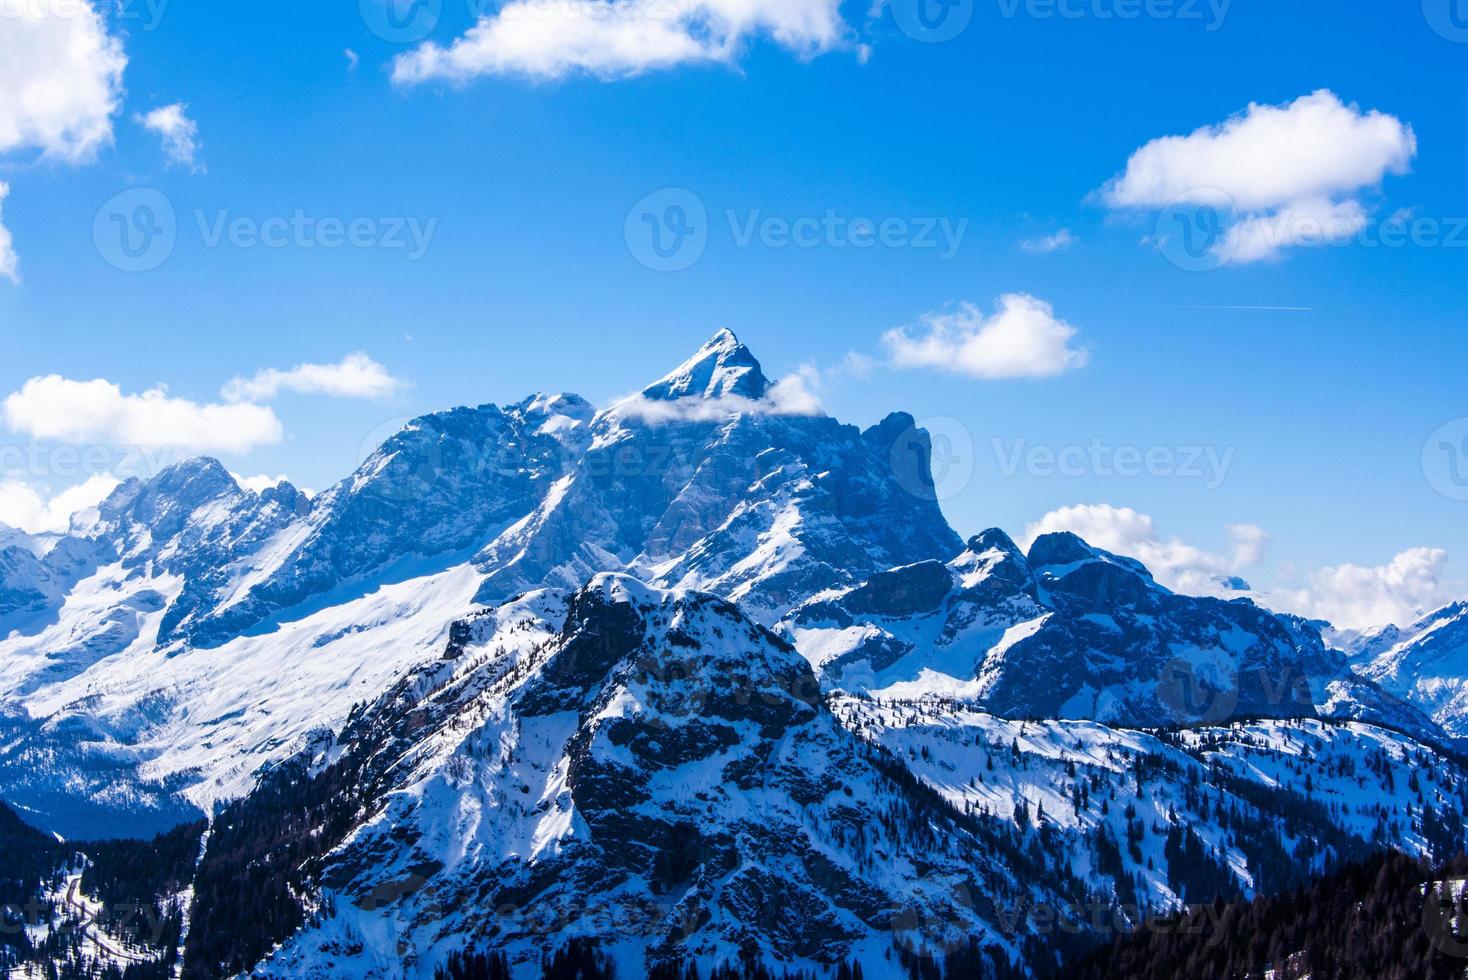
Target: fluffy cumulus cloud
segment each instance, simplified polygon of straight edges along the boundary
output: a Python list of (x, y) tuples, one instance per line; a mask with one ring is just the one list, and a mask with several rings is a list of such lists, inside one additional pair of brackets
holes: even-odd
[(8, 196), (10, 188), (7, 183), (0, 181), (0, 275), (14, 282), (19, 282), (19, 260), (14, 248), (12, 235), (3, 223), (3, 203)]
[(394, 60), (392, 71), (395, 83), (409, 85), (434, 80), (461, 82), (483, 75), (514, 75), (551, 80), (581, 71), (604, 78), (619, 78), (688, 63), (733, 61), (750, 36), (764, 35), (802, 56), (812, 56), (839, 45), (848, 32), (839, 12), (840, 0), (531, 0), (511, 0), (490, 13), (483, 14), (469, 31), (446, 46), (428, 42)]
[(1450, 579), (1448, 572), (1449, 556), (1445, 550), (1419, 546), (1400, 553), (1385, 565), (1373, 566), (1347, 564), (1320, 569), (1312, 574), (1303, 588), (1292, 590), (1285, 589), (1263, 597), (1266, 604), (1298, 613), (1313, 619), (1324, 619), (1340, 629), (1365, 630), (1390, 624), (1406, 627), (1431, 611), (1463, 597), (1462, 587)]
[(1229, 226), (1213, 246), (1221, 260), (1244, 263), (1274, 257), (1285, 248), (1323, 244), (1352, 237), (1367, 220), (1361, 194), (1380, 187), (1388, 174), (1406, 174), (1418, 146), (1412, 128), (1392, 115), (1346, 103), (1331, 91), (1321, 90), (1284, 105), (1251, 104), (1242, 113), (1222, 123), (1198, 129), (1189, 135), (1156, 138), (1133, 153), (1124, 170), (1100, 191), (1105, 204), (1117, 209), (1154, 209), (1206, 205), (1219, 209)]
[(110, 475), (98, 474), (90, 477), (83, 483), (66, 489), (53, 496), (45, 495), (31, 485), (13, 478), (0, 482), (0, 523), (32, 534), (47, 533), (63, 533), (69, 529), (72, 515), (100, 504), (120, 482)]
[[(36, 152), (46, 159), (72, 163), (89, 162), (113, 137), (112, 119), (122, 100), (122, 80), (127, 61), (121, 42), (109, 33), (104, 18), (93, 0), (37, 0), (6, 4), (0, 12), (0, 134), (0, 156)], [(0, 223), (0, 277), (19, 282), (19, 264), (11, 233)], [(10, 186), (0, 181), (0, 202), (5, 198)]]
[(1088, 351), (1073, 344), (1078, 330), (1055, 314), (1052, 305), (1027, 294), (1011, 294), (1000, 297), (997, 311), (989, 316), (972, 304), (966, 303), (949, 312), (926, 314), (916, 329), (900, 328), (885, 333), (883, 340), (894, 367), (933, 369), (986, 380), (1052, 377), (1083, 366), (1090, 360)]
[(156, 133), (161, 137), (164, 150), (170, 162), (194, 173), (203, 173), (206, 169), (202, 161), (197, 122), (187, 116), (187, 106), (181, 102), (160, 107), (138, 117), (138, 121), (146, 128)]
[(222, 394), (230, 402), (260, 402), (272, 400), (284, 392), (324, 395), (341, 398), (380, 399), (390, 397), (404, 388), (405, 383), (391, 374), (388, 369), (362, 352), (354, 352), (335, 364), (300, 364), (288, 370), (268, 369), (248, 378), (235, 378), (225, 385)]
[(1075, 533), (1094, 546), (1142, 561), (1161, 584), (1175, 591), (1196, 595), (1237, 596), (1242, 590), (1235, 578), (1263, 560), (1268, 542), (1267, 534), (1258, 526), (1242, 524), (1229, 528), (1232, 546), (1228, 553), (1216, 553), (1188, 544), (1176, 537), (1162, 537), (1152, 517), (1132, 509), (1099, 504), (1064, 507), (1051, 512), (1026, 527), (1022, 543), (1026, 549), (1042, 534), (1067, 531)]
[(92, 0), (37, 0), (33, 2), (7, 4), (0, 19), (0, 92), (0, 153), (36, 148), (46, 156), (76, 163), (87, 160), (112, 139), (112, 120), (122, 97), (122, 76), (127, 63), (120, 40), (110, 35), (101, 12)]
[(283, 435), (282, 425), (270, 408), (250, 403), (203, 404), (171, 396), (161, 387), (130, 395), (108, 380), (76, 381), (56, 375), (31, 378), (0, 405), (0, 416), (12, 430), (35, 438), (72, 443), (90, 442), (151, 448), (168, 447), (199, 451), (245, 452), (262, 445), (278, 443)]

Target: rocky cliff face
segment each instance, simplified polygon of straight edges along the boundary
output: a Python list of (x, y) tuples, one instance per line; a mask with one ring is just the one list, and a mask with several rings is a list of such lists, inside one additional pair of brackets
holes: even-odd
[(367, 816), (322, 863), (319, 883), (332, 914), (299, 934), (259, 969), (269, 976), (423, 975), (472, 935), (530, 969), (574, 934), (593, 941), (631, 977), (659, 966), (754, 961), (776, 968), (829, 967), (854, 957), (881, 962), (898, 946), (957, 948), (971, 936), (1013, 951), (1015, 943), (997, 930), (992, 908), (1055, 892), (1015, 880), (1024, 863), (1004, 865), (971, 823), (914, 784), (892, 760), (850, 733), (832, 715), (806, 662), (786, 643), (715, 595), (654, 589), (626, 576), (601, 576), (573, 594), (536, 592), (466, 625), (451, 661), (424, 672), (357, 722), (345, 735), (384, 746), (370, 770), (387, 775)]
[(973, 539), (963, 554), (948, 563), (926, 562), (883, 572), (857, 587), (817, 598), (790, 613), (778, 627), (807, 655), (828, 687), (888, 696), (940, 695), (968, 700), (987, 711), (1007, 717), (1089, 719), (1130, 726), (1168, 726), (1214, 723), (1237, 717), (1350, 717), (1399, 726), (1421, 737), (1444, 740), (1444, 734), (1423, 714), (1351, 672), (1342, 656), (1326, 649), (1316, 633), (1301, 629), (1245, 600), (1227, 601), (1178, 595), (1158, 585), (1141, 563), (1091, 547), (1073, 534), (1048, 534), (1035, 541), (1027, 556), (1001, 531), (991, 530)]
[[(456, 625), (442, 659), (416, 669), (339, 733), (219, 816), (191, 914), (194, 964), (236, 944), (232, 968), (265, 977), (428, 977), (456, 951), (504, 953), (515, 975), (538, 975), (543, 955), (583, 942), (625, 976), (707, 974), (718, 965), (826, 972), (857, 961), (868, 976), (907, 976), (907, 963), (959, 977), (1046, 973), (1066, 948), (1107, 939), (1098, 921), (1140, 926), (1137, 908), (1169, 909), (1227, 894), (1275, 893), (1388, 843), (1417, 855), (1448, 855), (1462, 845), (1465, 773), (1448, 761), (1428, 775), (1430, 751), (1406, 735), (1358, 722), (1262, 721), (1155, 734), (1087, 722), (1006, 720), (942, 697), (823, 696), (811, 666), (788, 644), (718, 596), (653, 588), (628, 576), (602, 575), (578, 591), (540, 590)], [(318, 913), (239, 949), (238, 908), (294, 900)], [(927, 606), (921, 582), (884, 580), (861, 598), (888, 613)], [(263, 859), (270, 848), (290, 873), (257, 896), (233, 884)], [(284, 851), (276, 827), (290, 828), (292, 846)]]

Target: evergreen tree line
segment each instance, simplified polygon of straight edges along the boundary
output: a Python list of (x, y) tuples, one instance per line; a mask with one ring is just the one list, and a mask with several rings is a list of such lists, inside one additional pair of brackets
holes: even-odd
[(1468, 875), (1468, 857), (1461, 856), (1437, 868), (1394, 851), (1350, 865), (1305, 887), (1250, 902), (1214, 903), (1116, 941), (1062, 971), (1067, 980), (1110, 980), (1120, 977), (1142, 980), (1263, 978), (1267, 973), (1276, 980), (1303, 980), (1308, 977), (1338, 980), (1444, 980), (1463, 977), (1468, 968), (1468, 907), (1463, 900), (1463, 884)]

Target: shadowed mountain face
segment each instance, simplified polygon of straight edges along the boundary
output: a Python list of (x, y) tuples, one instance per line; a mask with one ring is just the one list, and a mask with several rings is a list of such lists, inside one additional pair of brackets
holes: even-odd
[(1423, 737), (1445, 740), (1442, 731), (1419, 711), (1352, 673), (1343, 657), (1325, 648), (1318, 634), (1244, 600), (1228, 601), (1179, 595), (1159, 586), (1141, 563), (1091, 547), (1073, 534), (1050, 534), (1035, 540), (1027, 556), (997, 528), (974, 538), (961, 556), (947, 563), (927, 562), (883, 572), (856, 588), (819, 597), (790, 613), (778, 627), (812, 662), (827, 687), (908, 697), (926, 694), (964, 698), (1005, 717), (1090, 719), (1129, 726), (1163, 726), (1216, 723), (1234, 717), (1308, 718), (1323, 715), (1364, 719), (1399, 727)]

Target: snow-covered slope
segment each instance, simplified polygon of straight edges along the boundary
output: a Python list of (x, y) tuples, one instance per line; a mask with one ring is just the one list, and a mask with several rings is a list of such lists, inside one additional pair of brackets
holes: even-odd
[(859, 586), (820, 594), (788, 615), (778, 627), (807, 656), (828, 688), (905, 698), (936, 694), (968, 699), (1003, 717), (1087, 719), (1133, 726), (1203, 725), (1237, 717), (1336, 717), (1372, 721), (1402, 728), (1420, 737), (1443, 738), (1433, 722), (1351, 673), (1344, 659), (1311, 634), (1245, 600), (1226, 601), (1175, 594), (1157, 584), (1139, 562), (1094, 548), (1070, 533), (1038, 538), (1027, 556), (997, 528), (973, 538), (962, 555), (946, 563), (931, 561), (885, 571)]
[[(296, 883), (322, 912), (255, 971), (269, 977), (424, 977), (474, 936), (481, 947), (507, 951), (524, 975), (537, 975), (541, 958), (576, 936), (592, 940), (618, 963), (620, 976), (643, 976), (654, 965), (762, 961), (774, 968), (828, 967), (849, 958), (885, 963), (897, 945), (953, 949), (973, 938), (1013, 953), (1018, 947), (997, 928), (992, 908), (1062, 900), (1066, 875), (1048, 878), (1002, 855), (968, 820), (912, 786), (898, 768), (843, 727), (826, 707), (807, 664), (792, 648), (725, 601), (709, 594), (657, 590), (625, 576), (602, 575), (576, 593), (538, 591), (459, 627), (445, 662), (417, 672), (348, 727), (315, 779), (369, 789), (346, 805), (357, 817), (344, 832), (328, 813), (322, 823), (342, 838), (311, 878)], [(215, 837), (203, 863), (238, 861), (240, 841)], [(195, 927), (206, 931), (228, 911), (196, 906)], [(249, 800), (220, 819), (231, 826), (250, 824)]]
[(1465, 772), (1405, 735), (1358, 722), (1260, 721), (1158, 734), (1082, 722), (1004, 720), (952, 699), (822, 698), (815, 675), (797, 651), (719, 597), (653, 588), (625, 576), (599, 576), (579, 592), (538, 591), (455, 626), (442, 660), (417, 670), (325, 744), (221, 816), (202, 865), (221, 889), (202, 891), (192, 914), (201, 950), (230, 929), (234, 907), (266, 899), (230, 887), (261, 843), (248, 831), (271, 813), (322, 854), (281, 885), (315, 912), (298, 931), (259, 938), (257, 977), (427, 977), (455, 950), (506, 951), (519, 976), (537, 976), (542, 955), (589, 939), (629, 977), (672, 963), (710, 968), (752, 958), (778, 970), (861, 962), (868, 977), (906, 976), (905, 957), (945, 961), (973, 945), (1029, 971), (1056, 965), (1058, 914), (1089, 936), (1090, 923), (1232, 894), (1272, 893), (1384, 846), (1438, 858), (1462, 847)]
[(451, 623), (483, 604), (546, 585), (574, 589), (601, 571), (628, 572), (649, 581), (698, 585), (739, 601), (765, 622), (834, 584), (850, 584), (883, 567), (948, 554), (960, 545), (931, 495), (927, 437), (902, 414), (866, 431), (788, 407), (746, 347), (725, 331), (665, 378), (600, 414), (575, 395), (535, 396), (509, 407), (462, 408), (423, 417), (388, 439), (352, 476), (312, 500), (285, 482), (260, 494), (241, 488), (218, 462), (200, 458), (121, 486), (67, 535), (44, 545), (10, 534), (0, 554), (0, 797), (29, 807), (53, 828), (86, 835), (94, 823), (115, 832), (149, 833), (248, 788), (258, 767), (296, 751), (314, 731), (338, 728), (355, 702), (374, 696), (441, 643)]
[(1352, 660), (1358, 672), (1394, 695), (1417, 706), (1456, 738), (1468, 738), (1468, 603), (1455, 603), (1437, 611), (1405, 629), (1393, 627), (1366, 638), (1351, 648)]

